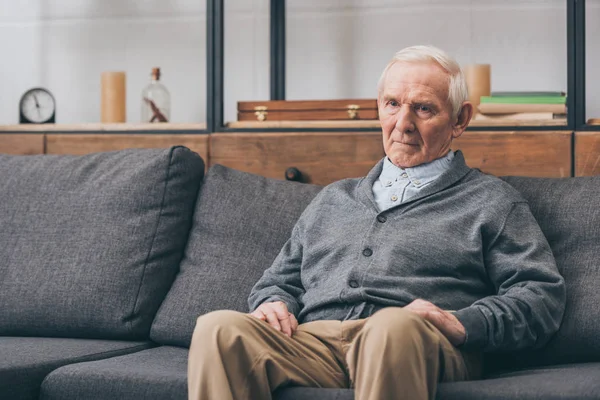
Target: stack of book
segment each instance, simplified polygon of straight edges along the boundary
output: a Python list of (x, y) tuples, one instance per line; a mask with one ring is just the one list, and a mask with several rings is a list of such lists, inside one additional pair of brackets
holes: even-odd
[(490, 96), (482, 96), (480, 100), (479, 113), (475, 116), (474, 120), (529, 120), (533, 121), (561, 119), (566, 118), (566, 96), (564, 92), (542, 91), (544, 92), (492, 92)]

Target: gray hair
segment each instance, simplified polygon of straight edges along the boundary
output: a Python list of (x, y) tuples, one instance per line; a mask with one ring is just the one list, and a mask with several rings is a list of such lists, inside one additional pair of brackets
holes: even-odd
[(434, 62), (441, 66), (449, 75), (448, 100), (452, 108), (452, 116), (457, 117), (461, 109), (463, 102), (468, 99), (468, 91), (465, 79), (462, 71), (458, 63), (444, 51), (433, 46), (418, 45), (405, 48), (397, 52), (385, 68), (378, 82), (378, 93), (381, 94), (386, 76), (390, 68), (397, 62)]

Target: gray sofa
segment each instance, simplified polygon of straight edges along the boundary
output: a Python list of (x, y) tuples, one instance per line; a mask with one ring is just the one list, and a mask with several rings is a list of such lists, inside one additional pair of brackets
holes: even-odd
[[(74, 400), (79, 399), (186, 399), (187, 350), (197, 316), (219, 308), (247, 311), (247, 294), (283, 245), (299, 215), (319, 190), (318, 186), (268, 179), (216, 165), (204, 174), (204, 162), (198, 155), (183, 147), (154, 150), (129, 150), (80, 156), (0, 156), (0, 399)], [(441, 384), (438, 399), (600, 399), (600, 177), (553, 179), (506, 177), (507, 181), (524, 194), (550, 243), (568, 287), (568, 306), (562, 326), (550, 343), (540, 351), (488, 355), (486, 379), (479, 381)], [(274, 395), (278, 400), (323, 399), (353, 399), (352, 390), (297, 388), (282, 388)]]

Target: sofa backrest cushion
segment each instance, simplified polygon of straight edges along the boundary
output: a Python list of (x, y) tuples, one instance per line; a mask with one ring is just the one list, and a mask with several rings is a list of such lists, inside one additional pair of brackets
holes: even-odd
[(252, 287), (271, 264), (291, 234), (292, 228), (304, 209), (322, 187), (311, 185), (270, 179), (221, 166), (216, 164), (209, 169), (199, 194), (188, 245), (178, 274), (158, 313), (151, 330), (151, 339), (161, 344), (188, 347), (197, 318), (210, 311), (226, 309), (248, 312), (248, 296)]
[(518, 366), (593, 361), (600, 361), (600, 292), (598, 288), (600, 284), (600, 176), (594, 177), (562, 178), (539, 178), (507, 177), (503, 178), (522, 193), (529, 203), (532, 212), (549, 242), (557, 262), (558, 269), (565, 279), (567, 291), (567, 303), (562, 325), (557, 333), (546, 346), (536, 351), (522, 352), (511, 356)]
[(183, 146), (169, 149), (143, 150), (128, 150), (79, 156), (16, 156), (0, 155), (0, 336), (19, 336), (77, 337), (109, 339), (143, 339), (148, 337), (152, 321), (177, 272), (187, 240), (195, 202), (204, 171), (204, 162), (199, 156)]

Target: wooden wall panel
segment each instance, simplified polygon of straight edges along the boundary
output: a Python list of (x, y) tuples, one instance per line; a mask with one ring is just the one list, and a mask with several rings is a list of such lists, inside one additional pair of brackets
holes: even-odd
[(575, 132), (575, 176), (589, 176), (600, 175), (600, 132)]
[(44, 154), (44, 134), (0, 134), (0, 153), (19, 155), (29, 155)]
[(467, 131), (459, 138), (454, 141), (452, 148), (456, 150), (460, 149), (464, 154), (468, 165), (473, 168), (478, 168), (485, 172), (498, 176), (512, 175), (521, 176), (548, 177), (571, 177), (571, 159), (572, 155), (571, 144), (572, 132), (568, 131), (497, 132), (487, 132)]
[(208, 165), (208, 135), (202, 134), (85, 134), (48, 134), (46, 139), (47, 141), (47, 154), (67, 154), (80, 155), (98, 152), (120, 150), (130, 148), (166, 148), (176, 145), (183, 145), (198, 153), (205, 161)]
[(305, 182), (323, 185), (345, 178), (364, 176), (384, 154), (380, 132), (301, 132), (299, 133), (223, 133), (211, 134), (210, 143), (210, 165), (219, 164), (240, 170), (278, 179), (284, 179), (286, 168), (297, 167), (305, 178)]

